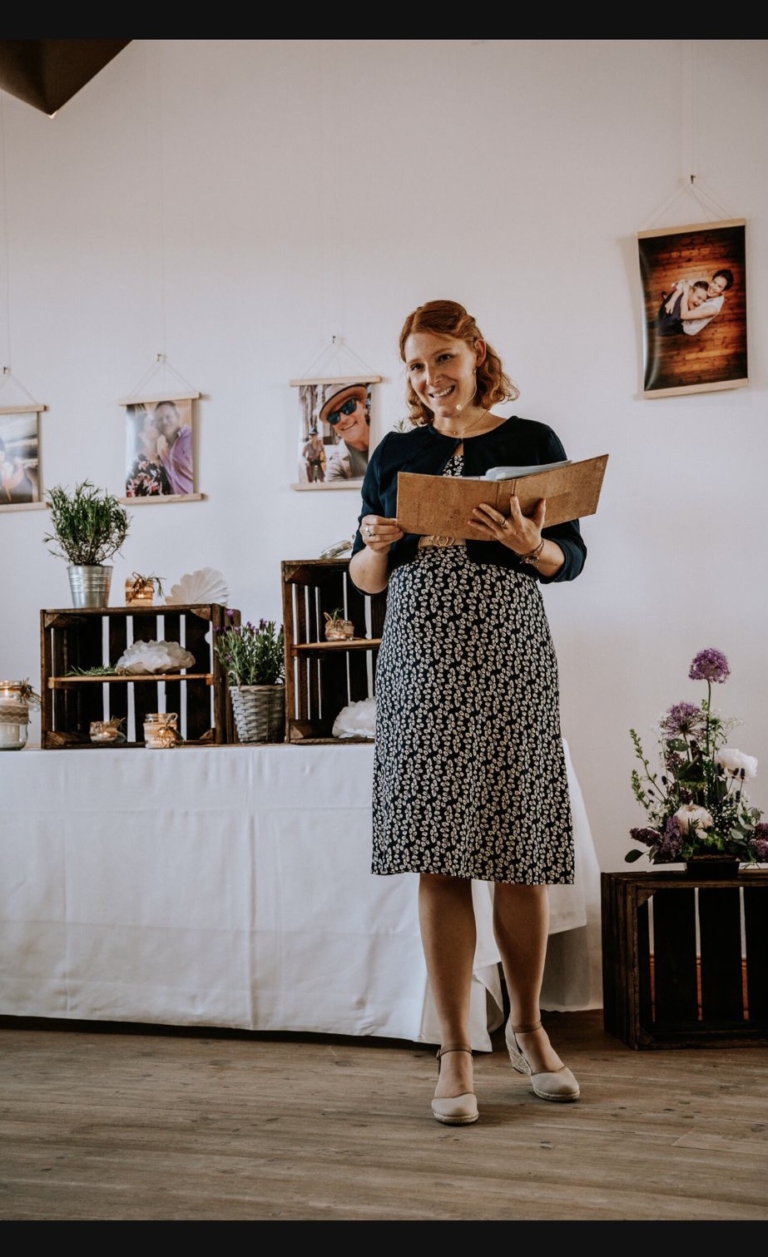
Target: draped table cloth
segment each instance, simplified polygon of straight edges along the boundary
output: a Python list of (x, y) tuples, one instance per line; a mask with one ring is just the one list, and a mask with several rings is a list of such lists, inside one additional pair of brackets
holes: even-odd
[[(10, 1016), (373, 1036), (432, 1043), (440, 1040), (420, 942), (415, 874), (379, 877), (370, 874), (372, 744), (240, 745), (163, 749), (101, 747), (43, 751), (32, 746), (0, 757), (0, 1015)], [(576, 884), (550, 889), (551, 929), (542, 1008), (565, 1012), (601, 1004), (599, 871), (583, 799), (565, 746), (576, 836)], [(478, 929), (472, 998), (472, 1047), (483, 1052), (503, 1016), (499, 958), (492, 930), (492, 886), (473, 883)]]

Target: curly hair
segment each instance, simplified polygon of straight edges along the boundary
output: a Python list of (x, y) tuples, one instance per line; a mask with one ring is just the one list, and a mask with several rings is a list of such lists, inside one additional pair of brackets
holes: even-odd
[[(436, 300), (421, 305), (406, 318), (398, 340), (401, 359), (405, 362), (405, 343), (412, 334), (426, 332), (462, 340), (473, 350), (477, 339), (483, 340), (486, 347), (485, 361), (477, 367), (477, 383), (474, 401), (487, 409), (496, 403), (517, 400), (520, 391), (505, 372), (500, 357), (483, 336), (473, 316), (459, 303), (446, 300)], [(430, 425), (434, 418), (433, 412), (422, 403), (408, 380), (406, 388), (406, 398), (411, 422), (417, 425)]]

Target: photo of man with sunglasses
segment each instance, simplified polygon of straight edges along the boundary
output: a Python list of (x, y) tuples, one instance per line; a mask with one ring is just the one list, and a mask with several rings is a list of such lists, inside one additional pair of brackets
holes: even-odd
[(360, 382), (340, 387), (326, 399), (320, 412), (320, 421), (330, 426), (333, 442), (327, 464), (325, 480), (360, 479), (364, 476), (368, 463), (370, 436), (370, 412), (369, 385)]

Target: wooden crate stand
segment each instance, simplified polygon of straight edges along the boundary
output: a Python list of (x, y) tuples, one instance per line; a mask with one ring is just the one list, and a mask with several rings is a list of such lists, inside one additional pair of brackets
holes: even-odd
[(768, 871), (742, 871), (736, 880), (701, 880), (682, 871), (601, 873), (604, 1029), (634, 1048), (753, 1045), (768, 1042)]
[[(386, 607), (386, 592), (368, 597), (355, 588), (348, 574), (349, 559), (287, 560), (282, 562), (283, 614), (285, 639), (286, 743), (325, 743), (362, 740), (333, 738), (332, 729), (337, 716), (346, 705), (374, 696), (376, 665)], [(340, 607), (355, 626), (356, 638), (339, 641), (325, 641), (325, 613)]]
[[(59, 609), (41, 611), (41, 749), (91, 748), (90, 722), (123, 716), (122, 732), (129, 734), (129, 716), (133, 719), (135, 737), (119, 745), (144, 747), (143, 724), (147, 713), (161, 710), (161, 682), (165, 687), (165, 710), (178, 712), (184, 744), (222, 744), (236, 741), (225, 674), (213, 651), (213, 633), (227, 624), (240, 624), (240, 613), (218, 604), (182, 605), (143, 605), (134, 603), (129, 606), (71, 610)], [(179, 641), (195, 658), (195, 663), (180, 673), (145, 678), (106, 676), (87, 677), (67, 675), (72, 670), (114, 665), (129, 645), (129, 626), (133, 641)]]

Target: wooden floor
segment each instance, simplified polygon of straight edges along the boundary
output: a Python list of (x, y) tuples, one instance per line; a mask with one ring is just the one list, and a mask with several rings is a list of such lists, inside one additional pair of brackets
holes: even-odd
[(7, 1221), (376, 1221), (765, 1222), (768, 1217), (766, 1158), (768, 1079), (764, 1047), (633, 1050), (603, 1031), (602, 1010), (544, 1016), (555, 1045), (581, 1082), (582, 1099), (574, 1104), (547, 1103), (535, 1098), (526, 1079), (512, 1071), (498, 1030), (492, 1053), (476, 1054), (475, 1077), (481, 1116), (476, 1126), (442, 1127), (432, 1117), (429, 1105), (436, 1075), (434, 1048), (400, 1041), (116, 1026), (103, 1023), (29, 1023), (0, 1018), (0, 1219)]

